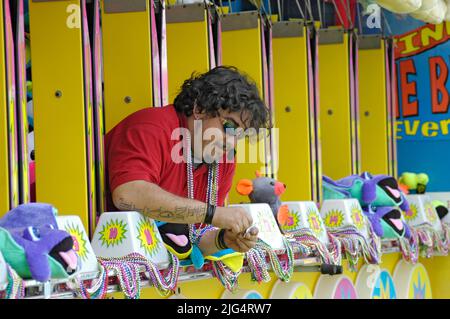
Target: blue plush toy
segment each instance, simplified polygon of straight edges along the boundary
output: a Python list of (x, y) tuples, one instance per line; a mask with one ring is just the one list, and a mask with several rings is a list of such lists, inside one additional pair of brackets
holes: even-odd
[(58, 211), (52, 206), (47, 204), (31, 203), (18, 206), (7, 213), (0, 221), (0, 250), (5, 260), (17, 273), (22, 278), (27, 279), (31, 278), (43, 282), (47, 281), (51, 278), (66, 278), (77, 271), (79, 267), (79, 260), (77, 255), (73, 249), (73, 240), (70, 234), (64, 231), (58, 229), (55, 216)]

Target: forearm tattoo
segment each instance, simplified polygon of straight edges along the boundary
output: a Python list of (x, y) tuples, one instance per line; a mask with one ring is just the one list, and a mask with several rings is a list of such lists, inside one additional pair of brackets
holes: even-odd
[(138, 207), (133, 203), (127, 202), (123, 199), (119, 199), (118, 207), (117, 208), (123, 211), (138, 211), (150, 218), (154, 219), (168, 222), (181, 223), (195, 223), (203, 221), (205, 217), (206, 213), (206, 206), (202, 207), (194, 208), (186, 206), (175, 206), (174, 210), (166, 210), (161, 207), (155, 209), (151, 209), (147, 207)]

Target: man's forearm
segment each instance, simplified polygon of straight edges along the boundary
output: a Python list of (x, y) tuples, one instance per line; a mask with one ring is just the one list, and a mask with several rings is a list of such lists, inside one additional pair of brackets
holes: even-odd
[(206, 204), (202, 202), (181, 197), (166, 191), (154, 184), (144, 181), (134, 181), (121, 185), (115, 189), (113, 195), (113, 200), (116, 207), (121, 210), (128, 211), (138, 211), (151, 218), (161, 221), (173, 223), (188, 224), (202, 223), (206, 213)]

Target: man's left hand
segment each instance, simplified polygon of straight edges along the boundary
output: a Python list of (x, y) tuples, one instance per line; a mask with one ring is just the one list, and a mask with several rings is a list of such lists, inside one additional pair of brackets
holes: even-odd
[(225, 231), (224, 238), (225, 244), (230, 248), (238, 252), (244, 253), (255, 247), (258, 237), (258, 228), (252, 228), (248, 233), (244, 234), (240, 233), (241, 234), (236, 234), (230, 231)]

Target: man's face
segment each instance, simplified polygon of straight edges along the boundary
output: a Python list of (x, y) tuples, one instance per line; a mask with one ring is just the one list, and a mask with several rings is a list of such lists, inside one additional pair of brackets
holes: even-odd
[[(195, 157), (199, 159), (202, 158), (205, 162), (210, 163), (213, 161), (220, 161), (226, 152), (229, 160), (232, 160), (236, 146), (237, 140), (242, 136), (244, 131), (247, 127), (246, 123), (248, 119), (245, 115), (241, 117), (241, 112), (232, 112), (221, 110), (219, 112), (219, 116), (212, 118), (205, 114), (195, 114), (198, 120), (194, 122), (194, 135), (195, 133), (194, 151)], [(201, 149), (197, 147), (201, 144)]]

